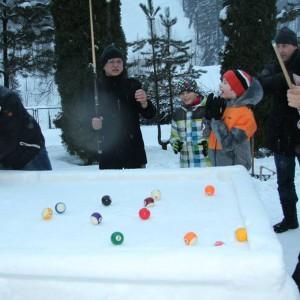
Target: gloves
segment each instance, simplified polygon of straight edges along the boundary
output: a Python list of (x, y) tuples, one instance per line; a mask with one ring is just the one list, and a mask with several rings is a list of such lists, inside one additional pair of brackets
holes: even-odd
[(212, 93), (208, 95), (205, 108), (205, 117), (207, 120), (211, 120), (213, 117), (215, 120), (219, 120), (222, 116), (226, 106), (225, 100), (223, 98), (219, 97), (214, 97), (214, 95)]
[(208, 153), (208, 142), (206, 140), (202, 140), (199, 144), (200, 150), (202, 150), (202, 153), (204, 157), (207, 157)]
[(180, 153), (182, 149), (183, 142), (182, 142), (179, 140), (175, 140), (173, 144), (172, 145), (173, 150), (176, 155), (179, 151)]

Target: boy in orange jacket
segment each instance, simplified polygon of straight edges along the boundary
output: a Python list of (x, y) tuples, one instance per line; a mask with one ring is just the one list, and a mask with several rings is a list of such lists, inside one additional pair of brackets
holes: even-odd
[(208, 154), (213, 166), (221, 166), (242, 165), (249, 170), (251, 166), (251, 154), (250, 139), (256, 131), (257, 127), (253, 112), (251, 108), (259, 102), (263, 96), (263, 91), (259, 82), (244, 71), (240, 70), (229, 70), (223, 74), (220, 88), (221, 94), (221, 98), (214, 97), (210, 94), (206, 106), (206, 119), (210, 121), (211, 132), (208, 143)]

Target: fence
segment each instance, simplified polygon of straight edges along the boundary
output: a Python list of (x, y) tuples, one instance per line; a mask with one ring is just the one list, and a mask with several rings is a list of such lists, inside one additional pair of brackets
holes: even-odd
[(34, 118), (40, 125), (42, 128), (46, 128), (50, 129), (55, 128), (53, 121), (56, 117), (57, 114), (62, 110), (61, 106), (38, 106), (34, 107), (26, 107), (27, 110)]

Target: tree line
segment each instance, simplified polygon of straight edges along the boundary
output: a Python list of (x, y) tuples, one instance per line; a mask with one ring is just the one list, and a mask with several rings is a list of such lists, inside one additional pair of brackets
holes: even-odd
[[(87, 0), (51, 0), (37, 1), (15, 0), (0, 0), (1, 17), (0, 44), (1, 55), (0, 74), (3, 79), (3, 84), (8, 87), (17, 88), (17, 76), (32, 74), (40, 76), (54, 76), (61, 97), (62, 115), (57, 120), (57, 126), (62, 127), (62, 138), (70, 153), (79, 155), (86, 163), (91, 163), (95, 158), (94, 133), (91, 129), (88, 120), (93, 112), (94, 107), (92, 91), (93, 79), (89, 6)], [(93, 10), (92, 20), (94, 27), (95, 53), (97, 62), (104, 47), (113, 43), (127, 54), (128, 46), (138, 55), (138, 59), (129, 65), (130, 74), (139, 77), (146, 87), (158, 109), (156, 120), (158, 127), (158, 141), (165, 149), (168, 141), (162, 141), (159, 124), (170, 122), (176, 100), (174, 87), (177, 77), (183, 76), (200, 77), (201, 71), (193, 68), (192, 59), (195, 54), (191, 48), (191, 41), (181, 41), (174, 38), (172, 30), (178, 20), (171, 16), (170, 9), (155, 7), (155, 0), (150, 0), (139, 4), (149, 28), (149, 36), (129, 44), (126, 43), (126, 38), (121, 25), (121, 0), (92, 0)], [(213, 20), (209, 20), (207, 11), (211, 11), (213, 1), (204, 1), (182, 0), (183, 8), (190, 18), (191, 23), (205, 28), (204, 33), (197, 35), (197, 42), (207, 45), (207, 50), (203, 54), (209, 61), (219, 59), (222, 71), (231, 68), (239, 68), (247, 70), (250, 74), (255, 75), (262, 69), (263, 65), (273, 59), (271, 41), (275, 34), (277, 23), (276, 0), (262, 0), (258, 2), (254, 0), (241, 1), (231, 0), (216, 1), (216, 7), (220, 10)], [(255, 110), (260, 130), (257, 135), (257, 147), (264, 145), (263, 130), (267, 112), (268, 101), (263, 101)], [(217, 38), (220, 47), (210, 47), (211, 36)], [(155, 29), (157, 22), (161, 23), (164, 33), (157, 33)], [(295, 16), (291, 12), (288, 17)]]

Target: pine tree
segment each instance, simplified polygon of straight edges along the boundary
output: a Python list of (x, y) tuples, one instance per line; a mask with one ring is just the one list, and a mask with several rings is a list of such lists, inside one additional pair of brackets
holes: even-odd
[[(227, 15), (225, 19), (221, 20), (221, 24), (223, 32), (226, 38), (225, 48), (222, 54), (222, 72), (232, 68), (237, 69), (243, 69), (254, 76), (262, 70), (265, 64), (270, 62), (274, 56), (271, 42), (275, 34), (276, 26), (276, 0), (264, 0), (260, 1), (250, 0), (246, 1), (228, 0), (224, 2), (223, 15)], [(254, 111), (258, 127), (255, 137), (255, 149), (265, 146), (265, 132), (266, 122), (269, 112), (269, 108), (271, 104), (270, 98), (266, 98), (256, 106)]]
[(271, 41), (274, 36), (276, 27), (276, 0), (264, 0), (258, 2), (254, 0), (245, 1), (229, 0), (224, 1), (224, 6), (227, 12), (227, 16), (225, 20), (221, 20), (221, 25), (223, 33), (226, 37), (225, 48), (221, 55), (222, 61), (222, 71), (232, 68), (237, 68), (244, 69), (253, 74), (255, 74), (260, 71), (265, 63), (268, 62), (273, 55)]
[(53, 50), (51, 47), (53, 40), (53, 25), (48, 4), (36, 1), (29, 2), (25, 0), (13, 0), (15, 1), (2, 0), (0, 3), (0, 17), (1, 21), (0, 38), (0, 48), (2, 52), (3, 63), (0, 69), (0, 74), (3, 76), (4, 86), (14, 88), (16, 88), (18, 84), (16, 80), (16, 75), (25, 75), (37, 73), (45, 76), (51, 73), (53, 65)]
[[(63, 114), (56, 120), (56, 125), (62, 129), (62, 138), (68, 150), (72, 154), (76, 154), (86, 163), (91, 163), (97, 160), (97, 133), (91, 127), (91, 119), (95, 114), (95, 107), (93, 91), (93, 73), (91, 65), (92, 60), (91, 37), (89, 13), (89, 1), (52, 0), (52, 11), (55, 27), (55, 39), (56, 69), (55, 78), (61, 98), (62, 108)], [(121, 20), (120, 13), (120, 0), (114, 0), (110, 2), (102, 0), (92, 1), (92, 3), (95, 50), (96, 62), (99, 58), (104, 48), (113, 42), (118, 47), (126, 52), (126, 46), (124, 33), (120, 24)], [(97, 64), (97, 73), (100, 74), (99, 64)]]
[[(172, 117), (174, 103), (174, 86), (175, 82), (178, 77), (187, 76), (197, 78), (200, 76), (201, 70), (195, 70), (192, 66), (187, 67), (192, 56), (190, 52), (191, 40), (183, 41), (174, 39), (172, 35), (172, 27), (176, 25), (177, 21), (177, 18), (172, 18), (170, 14), (170, 8), (166, 7), (164, 13), (159, 15), (160, 22), (164, 31), (149, 38), (134, 42), (129, 45), (133, 47), (133, 52), (139, 52), (142, 56), (143, 64), (135, 75), (135, 76), (140, 78), (148, 88), (148, 93), (152, 98), (156, 99), (155, 84), (157, 84), (158, 94), (158, 103), (157, 107), (158, 113), (158, 123), (169, 123)], [(150, 45), (153, 45), (155, 59), (153, 59), (153, 51), (149, 51)], [(153, 62), (155, 61), (156, 73), (154, 74)]]
[(196, 63), (206, 65), (211, 65), (219, 63), (219, 52), (223, 43), (223, 37), (220, 26), (219, 21), (219, 12), (222, 6), (222, 0), (213, 0), (215, 1), (207, 0), (198, 1), (196, 0), (183, 0), (183, 8), (185, 15), (189, 18), (190, 22), (189, 26), (193, 26), (195, 33), (196, 50), (197, 54), (197, 58)]

